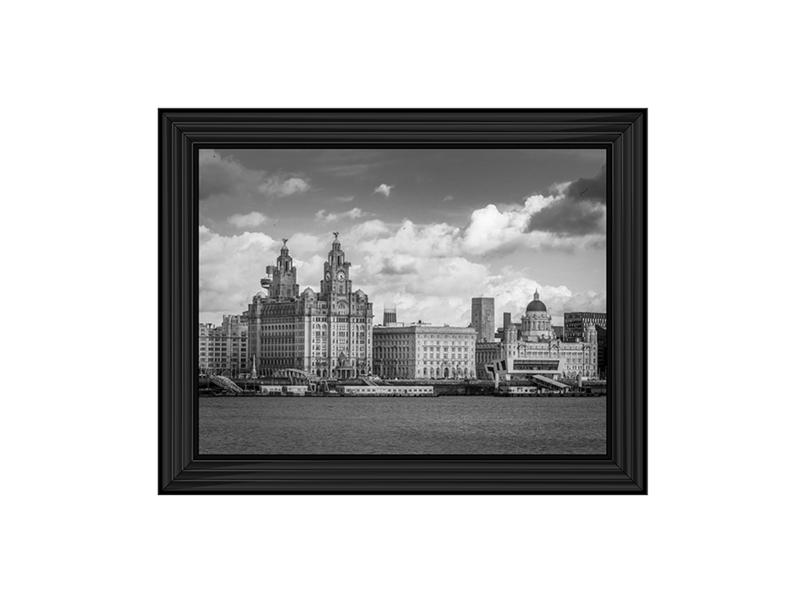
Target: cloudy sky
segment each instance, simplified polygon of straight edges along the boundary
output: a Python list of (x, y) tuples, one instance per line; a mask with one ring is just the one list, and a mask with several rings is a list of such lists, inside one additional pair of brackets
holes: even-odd
[(339, 231), (355, 288), (362, 288), (374, 303), (375, 323), (380, 322), (384, 305), (396, 304), (399, 320), (464, 326), (469, 323), (471, 297), (496, 297), (497, 327), (502, 325), (502, 313), (509, 310), (517, 321), (537, 286), (557, 326), (563, 324), (564, 311), (606, 311), (605, 150), (202, 150), (199, 157), (200, 240), (200, 322), (219, 323), (223, 314), (239, 314), (259, 289), (266, 265), (273, 264), (285, 237), (297, 267), (300, 287), (318, 290), (324, 261), (335, 231)]

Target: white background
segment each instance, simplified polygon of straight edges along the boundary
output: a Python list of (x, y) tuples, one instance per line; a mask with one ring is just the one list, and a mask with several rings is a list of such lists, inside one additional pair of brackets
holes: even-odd
[[(734, 3), (553, 2), (549, 3), (297, 3), (185, 2), (181, 3), (19, 2), (4, 6), (2, 22), (3, 230), (4, 318), (2, 598), (8, 601), (755, 601), (802, 601), (801, 564), (802, 319), (802, 230), (801, 19), (792, 2)], [(156, 496), (157, 206), (157, 108), (161, 107), (646, 107), (650, 109), (650, 494), (646, 497), (162, 497)]]

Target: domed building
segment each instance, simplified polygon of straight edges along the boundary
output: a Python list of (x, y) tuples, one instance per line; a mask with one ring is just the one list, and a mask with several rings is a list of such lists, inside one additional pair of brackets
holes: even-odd
[(267, 293), (261, 292), (254, 296), (244, 315), (248, 323), (248, 343), (249, 357), (254, 358), (258, 376), (267, 377), (288, 369), (294, 369), (323, 378), (353, 378), (369, 374), (372, 366), (372, 305), (363, 290), (353, 291), (349, 273), (351, 264), (347, 262), (337, 232), (324, 267), (318, 293), (308, 286), (300, 295), (296, 280), (297, 272), (285, 238), (275, 265), (266, 267), (266, 276), (260, 282)]
[(522, 340), (532, 342), (553, 340), (555, 336), (552, 326), (552, 320), (544, 303), (540, 301), (538, 291), (534, 291), (533, 300), (527, 305), (525, 313), (522, 318)]
[(535, 291), (532, 299), (526, 307), (520, 323), (508, 323), (503, 330), (503, 336), (499, 359), (492, 363), (485, 365), (492, 375), (498, 376), (501, 380), (530, 379), (549, 385), (550, 380), (583, 378), (596, 379), (598, 375), (597, 367), (598, 355), (597, 333), (594, 327), (586, 329), (582, 340), (571, 342), (564, 342), (556, 337), (552, 325), (552, 319), (547, 307), (539, 298), (539, 292)]

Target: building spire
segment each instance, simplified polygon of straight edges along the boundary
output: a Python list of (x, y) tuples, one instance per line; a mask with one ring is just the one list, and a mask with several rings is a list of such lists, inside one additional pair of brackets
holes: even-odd
[(275, 265), (266, 267), (266, 276), (261, 281), (261, 285), (269, 291), (269, 297), (276, 299), (287, 299), (298, 297), (298, 286), (296, 283), (296, 269), (293, 265), (293, 258), (290, 254), (287, 245), (288, 238), (282, 238), (283, 244), (276, 259)]
[(534, 291), (533, 298), (535, 300), (539, 300), (539, 295), (537, 287)]

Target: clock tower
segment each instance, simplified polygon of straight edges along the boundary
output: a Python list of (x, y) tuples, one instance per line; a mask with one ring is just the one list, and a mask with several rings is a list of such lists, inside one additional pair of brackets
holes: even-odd
[(296, 282), (297, 276), (297, 270), (293, 263), (293, 258), (290, 256), (287, 244), (288, 239), (283, 239), (283, 244), (274, 266), (267, 266), (266, 269), (267, 276), (261, 280), (261, 286), (267, 290), (270, 298), (277, 300), (291, 299), (299, 296), (299, 287)]
[(359, 289), (353, 292), (350, 276), (351, 263), (347, 262), (336, 232), (324, 266), (320, 293), (307, 286), (300, 294), (296, 280), (297, 272), (286, 244), (283, 244), (274, 266), (269, 266), (261, 283), (268, 294), (261, 292), (254, 296), (245, 315), (248, 322), (248, 339), (246, 354), (254, 359), (254, 371), (258, 377), (285, 376), (288, 369), (300, 371), (318, 379), (353, 379), (370, 375), (372, 367), (372, 305), (366, 293)]
[(324, 264), (323, 268), (324, 272), (321, 284), (321, 292), (325, 294), (348, 295), (352, 293), (352, 282), (349, 277), (349, 272), (351, 264), (345, 260), (345, 255), (341, 248), (341, 244), (338, 238), (339, 232), (333, 232), (335, 238), (328, 256), (328, 260)]

